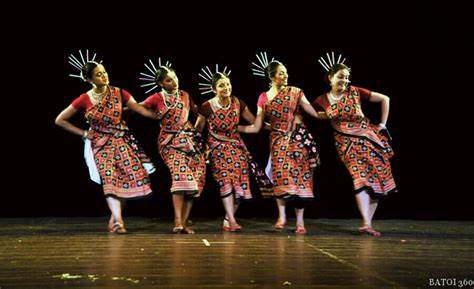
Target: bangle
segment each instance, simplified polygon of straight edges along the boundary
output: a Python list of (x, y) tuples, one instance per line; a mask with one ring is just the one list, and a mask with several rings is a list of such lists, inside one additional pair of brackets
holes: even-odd
[(82, 137), (83, 140), (86, 140), (88, 135), (88, 131), (86, 130), (85, 129)]
[(379, 127), (381, 127), (385, 129), (386, 129), (386, 124), (384, 123), (379, 123)]

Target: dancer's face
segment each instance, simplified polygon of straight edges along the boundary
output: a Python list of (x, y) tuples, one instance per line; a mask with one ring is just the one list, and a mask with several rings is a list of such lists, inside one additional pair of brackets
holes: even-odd
[(174, 71), (170, 71), (160, 84), (164, 90), (165, 90), (169, 93), (175, 93), (179, 88), (179, 81)]
[(288, 81), (288, 74), (285, 66), (281, 65), (279, 65), (276, 72), (275, 77), (274, 75), (271, 79), (274, 84), (278, 86), (282, 86), (287, 85)]
[(222, 97), (225, 98), (230, 97), (232, 90), (232, 86), (229, 79), (225, 77), (224, 77), (220, 79), (219, 79), (216, 84), (213, 90), (216, 94), (218, 97)]
[(103, 65), (99, 64), (93, 71), (92, 74), (92, 78), (88, 81), (98, 87), (104, 86), (109, 84), (109, 81), (108, 74), (105, 69)]
[(346, 90), (350, 82), (350, 72), (346, 69), (341, 69), (335, 73), (332, 77), (330, 76), (329, 78), (330, 84), (333, 90), (335, 90), (339, 92)]

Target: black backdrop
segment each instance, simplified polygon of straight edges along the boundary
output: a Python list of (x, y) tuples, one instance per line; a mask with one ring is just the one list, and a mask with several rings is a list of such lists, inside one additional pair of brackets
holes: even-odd
[[(104, 215), (108, 212), (100, 187), (89, 180), (82, 154), (83, 150), (81, 139), (54, 126), (55, 116), (81, 93), (89, 89), (88, 85), (66, 75), (72, 71), (66, 60), (68, 54), (87, 48), (97, 52), (109, 72), (111, 84), (127, 89), (139, 101), (146, 97), (137, 79), (146, 59), (161, 57), (171, 61), (180, 79), (180, 87), (189, 92), (199, 104), (210, 96), (201, 96), (197, 89), (199, 68), (217, 63), (232, 68), (233, 94), (243, 99), (255, 113), (258, 94), (267, 88), (267, 82), (250, 74), (250, 62), (258, 51), (266, 51), (286, 65), (290, 75), (289, 84), (302, 88), (310, 101), (327, 90), (317, 57), (330, 50), (345, 54), (352, 69), (352, 84), (391, 96), (391, 109), (388, 125), (394, 139), (393, 146), (396, 153), (392, 165), (400, 193), (382, 202), (376, 217), (384, 218), (455, 219), (473, 219), (467, 169), (463, 169), (454, 161), (461, 160), (468, 164), (468, 146), (456, 144), (461, 137), (459, 126), (470, 117), (461, 103), (448, 101), (456, 85), (465, 87), (458, 93), (465, 96), (469, 86), (468, 63), (473, 48), (465, 19), (452, 8), (430, 4), (380, 6), (370, 2), (363, 6), (345, 3), (321, 5), (311, 7), (296, 3), (275, 4), (263, 7), (217, 3), (208, 7), (165, 5), (153, 8), (102, 9), (98, 7), (80, 12), (72, 8), (58, 7), (52, 12), (46, 7), (28, 7), (41, 9), (41, 13), (28, 12), (22, 19), (27, 24), (20, 27), (14, 21), (5, 26), (8, 30), (5, 61), (9, 77), (4, 93), (8, 104), (4, 108), (6, 143), (4, 166), (7, 173), (0, 208), (0, 216), (89, 216)], [(317, 198), (307, 210), (307, 217), (349, 218), (358, 216), (353, 197), (350, 177), (336, 156), (329, 124), (308, 118), (306, 122), (320, 143), (322, 164), (315, 174), (315, 191)], [(144, 200), (130, 202), (125, 214), (154, 217), (172, 217), (169, 174), (158, 155), (156, 147), (157, 123), (132, 114), (127, 116), (128, 124), (158, 168), (152, 179), (154, 195)], [(192, 213), (194, 217), (215, 217), (223, 213), (216, 186), (209, 172), (203, 198), (196, 203)], [(266, 217), (277, 216), (273, 201), (257, 199), (251, 203), (243, 205), (238, 214), (247, 217)], [(261, 165), (265, 165), (268, 152), (268, 135), (264, 132), (257, 135), (244, 135), (244, 140)], [(372, 119), (378, 120), (380, 106), (366, 103), (363, 108)], [(72, 121), (85, 128), (84, 121), (78, 116)]]

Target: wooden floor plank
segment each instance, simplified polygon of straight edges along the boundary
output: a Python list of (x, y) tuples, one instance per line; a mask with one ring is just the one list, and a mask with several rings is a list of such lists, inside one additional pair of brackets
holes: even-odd
[(223, 233), (220, 228), (221, 220), (194, 220), (197, 235), (176, 235), (170, 233), (171, 221), (158, 219), (127, 218), (127, 227), (130, 233), (125, 235), (113, 235), (105, 231), (106, 218), (61, 218), (9, 219), (0, 219), (0, 288), (148, 288), (337, 288), (399, 288), (428, 287), (430, 278), (453, 278), (474, 280), (474, 222), (466, 222), (391, 220), (384, 220), (376, 222), (384, 234), (380, 239), (356, 234), (358, 220), (307, 220), (308, 236), (296, 236), (290, 228), (280, 232), (271, 228), (272, 220), (245, 219), (241, 222), (244, 228), (242, 233)]

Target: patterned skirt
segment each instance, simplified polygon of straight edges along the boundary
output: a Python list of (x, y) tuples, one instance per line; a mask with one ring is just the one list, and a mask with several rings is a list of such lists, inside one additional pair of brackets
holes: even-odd
[[(172, 180), (172, 185), (170, 190), (172, 194), (183, 194), (186, 196), (199, 197), (205, 185), (205, 172), (206, 170), (205, 159), (199, 148), (201, 144), (195, 143), (195, 138), (191, 132), (191, 136), (180, 136), (173, 139), (170, 143), (160, 150), (160, 154), (170, 171)], [(181, 148), (179, 144), (184, 141), (191, 142), (194, 149), (190, 150), (190, 149)]]
[(375, 143), (364, 137), (353, 136), (335, 132), (335, 144), (340, 158), (348, 170), (353, 180), (353, 186), (356, 193), (366, 190), (373, 199), (382, 197), (396, 191), (396, 185), (391, 171), (390, 160), (393, 155), (393, 151), (387, 141), (387, 137), (378, 133), (379, 136), (383, 143), (383, 147)]
[(144, 197), (151, 193), (150, 181), (146, 170), (143, 165), (150, 162), (141, 149), (132, 135), (128, 133), (116, 136), (105, 135), (100, 133), (95, 133), (98, 137), (94, 139), (93, 150), (95, 162), (102, 182), (105, 196), (113, 196), (119, 198), (130, 199)]
[(303, 124), (298, 124), (293, 132), (285, 134), (273, 131), (271, 135), (272, 139), (271, 151), (272, 171), (272, 177), (274, 185), (274, 196), (279, 198), (283, 197), (296, 196), (303, 199), (309, 199), (314, 197), (313, 192), (313, 169), (320, 164), (318, 152), (314, 139)]
[(245, 153), (237, 142), (222, 142), (216, 146), (210, 151), (209, 155), (213, 177), (217, 182), (220, 188), (220, 194), (222, 198), (226, 197), (235, 192), (235, 197), (238, 199), (251, 199), (252, 195), (250, 191), (249, 178), (249, 170), (248, 161)]

